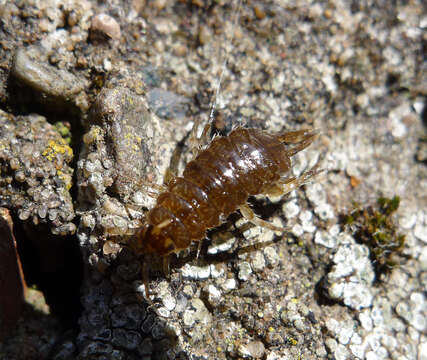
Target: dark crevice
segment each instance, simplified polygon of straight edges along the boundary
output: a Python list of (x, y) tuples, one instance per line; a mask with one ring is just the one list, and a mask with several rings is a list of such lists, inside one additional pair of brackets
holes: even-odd
[(82, 306), (80, 302), (80, 292), (83, 276), (83, 262), (76, 236), (60, 236), (52, 235), (46, 225), (38, 225), (37, 227), (32, 224), (22, 222), (14, 216), (14, 230), (18, 247), (18, 251), (22, 264), (25, 279), (28, 286), (34, 286), (42, 292), (53, 316), (57, 318), (66, 330), (78, 330), (78, 320), (82, 311)]

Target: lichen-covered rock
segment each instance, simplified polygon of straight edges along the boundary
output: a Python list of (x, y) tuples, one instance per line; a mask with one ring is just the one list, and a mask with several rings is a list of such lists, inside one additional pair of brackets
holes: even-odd
[(353, 238), (343, 233), (340, 238), (341, 239), (337, 251), (334, 255), (333, 260), (334, 264), (327, 276), (327, 282), (325, 286), (331, 299), (342, 301), (348, 306), (353, 309), (359, 310), (368, 307), (372, 305), (373, 296), (371, 288), (375, 278), (375, 274), (369, 256), (369, 249), (364, 245), (356, 244)]
[(19, 106), (26, 104), (29, 106), (34, 106), (35, 101), (45, 107), (45, 112), (58, 112), (62, 113), (69, 112), (75, 115), (79, 115), (83, 111), (87, 111), (88, 103), (84, 90), (88, 86), (87, 81), (77, 77), (70, 72), (63, 69), (59, 69), (49, 64), (46, 58), (46, 49), (40, 46), (35, 46), (26, 48), (19, 48), (15, 53), (11, 70), (11, 91), (15, 93), (13, 97), (11, 95), (11, 102)]
[[(179, 1), (145, 1), (43, 0), (28, 2), (5, 1), (0, 7), (3, 22), (0, 31), (0, 99), (3, 109), (49, 112), (51, 103), (12, 92), (18, 82), (23, 90), (33, 89), (10, 73), (16, 49), (42, 47), (43, 51), (30, 58), (39, 69), (69, 74), (90, 85), (84, 87), (85, 96), (78, 96), (64, 106), (66, 113), (77, 108), (85, 133), (80, 165), (82, 192), (77, 200), (80, 213), (79, 238), (91, 268), (86, 273), (80, 334), (73, 355), (85, 359), (177, 358), (220, 359), (259, 355), (268, 360), (286, 359), (417, 358), (426, 353), (424, 295), (427, 285), (425, 208), (427, 189), (425, 160), (425, 122), (426, 66), (422, 58), (426, 24), (422, 1), (400, 2), (297, 1), (243, 2), (233, 27), (233, 2)], [(113, 235), (137, 227), (144, 207), (151, 207), (145, 186), (140, 186), (139, 178), (161, 184), (164, 170), (174, 150), (183, 150), (179, 168), (191, 157), (188, 141), (183, 141), (195, 119), (206, 120), (220, 75), (223, 85), (217, 95), (215, 125), (223, 135), (236, 125), (259, 126), (272, 131), (309, 127), (320, 129), (319, 141), (296, 157), (293, 170), (297, 176), (324, 152), (323, 172), (315, 182), (289, 194), (289, 202), (254, 200), (254, 209), (291, 231), (283, 237), (256, 228), (244, 229), (234, 220), (209, 234), (214, 241), (203, 245), (198, 260), (194, 249), (171, 261), (170, 278), (164, 277), (149, 259), (151, 301), (155, 304), (147, 307), (140, 262), (121, 244), (127, 240)], [(351, 211), (352, 201), (369, 204), (379, 196), (400, 196), (403, 205), (395, 215), (407, 240), (402, 250), (405, 259), (377, 284), (364, 284), (369, 291), (371, 307), (356, 309), (345, 305), (343, 296), (332, 303), (321, 281), (335, 264), (333, 282), (349, 286), (341, 255), (361, 259), (364, 269), (370, 268), (364, 247), (342, 243), (339, 213)], [(124, 89), (148, 98), (154, 94), (151, 111), (167, 116), (137, 165), (123, 164), (129, 154), (114, 137), (110, 149), (123, 149), (122, 164), (116, 167), (114, 154), (109, 153), (113, 122), (91, 123), (86, 110), (100, 91)], [(92, 42), (88, 35), (94, 13), (108, 14), (120, 24), (120, 41)], [(189, 99), (186, 117), (177, 118), (184, 111), (176, 104)], [(120, 176), (122, 170), (133, 177), (131, 182)], [(359, 287), (363, 282), (360, 273), (355, 275)], [(270, 241), (255, 248), (251, 242)], [(361, 297), (350, 296), (357, 307)], [(353, 260), (352, 268), (357, 272), (360, 268)], [(28, 356), (18, 345), (16, 352)]]
[(2, 175), (0, 179), (0, 204), (16, 212), (20, 220), (29, 221), (36, 225), (40, 223), (46, 223), (53, 234), (65, 235), (74, 233), (76, 229), (75, 224), (72, 222), (75, 216), (73, 203), (70, 193), (73, 171), (70, 165), (73, 158), (73, 152), (71, 148), (54, 127), (46, 121), (44, 117), (37, 115), (19, 116), (15, 117), (0, 110), (0, 164)]
[[(143, 97), (137, 95), (125, 88), (104, 89), (99, 95), (91, 110), (87, 131), (82, 138), (84, 144), (78, 164), (79, 203), (82, 210), (82, 219), (80, 237), (82, 244), (90, 244), (89, 237), (92, 232), (103, 234), (126, 233), (131, 220), (136, 220), (143, 214), (138, 210), (147, 200), (142, 190), (146, 187), (146, 178), (155, 179), (159, 176), (153, 169), (161, 154), (152, 155), (150, 149), (154, 148), (156, 137), (159, 131), (158, 125), (149, 112)], [(127, 202), (133, 203), (135, 211), (125, 206)], [(134, 226), (138, 224), (137, 220)]]

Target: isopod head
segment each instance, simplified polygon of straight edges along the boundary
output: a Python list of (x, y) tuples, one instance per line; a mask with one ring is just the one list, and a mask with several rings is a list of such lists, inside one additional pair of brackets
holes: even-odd
[(176, 251), (176, 248), (172, 239), (166, 236), (159, 226), (154, 226), (150, 224), (145, 224), (139, 231), (135, 237), (131, 241), (131, 247), (135, 253), (140, 255), (151, 254), (155, 253), (161, 256), (165, 256), (170, 254)]

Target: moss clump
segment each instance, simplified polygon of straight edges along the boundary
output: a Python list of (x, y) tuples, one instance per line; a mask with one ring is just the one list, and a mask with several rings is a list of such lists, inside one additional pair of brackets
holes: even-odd
[(65, 140), (68, 145), (70, 145), (72, 140), (71, 136), (72, 136), (69, 123), (59, 121), (55, 123), (54, 126), (60, 134), (63, 139)]
[(381, 274), (390, 272), (393, 268), (400, 263), (399, 258), (401, 257), (405, 242), (405, 235), (398, 233), (392, 216), (398, 208), (400, 203), (400, 199), (397, 195), (392, 198), (379, 197), (375, 206), (370, 206), (363, 208), (357, 203), (354, 204), (355, 209), (349, 214), (344, 216), (344, 224), (353, 230), (355, 239), (359, 242), (368, 246), (370, 250), (371, 258), (374, 264), (377, 280)]

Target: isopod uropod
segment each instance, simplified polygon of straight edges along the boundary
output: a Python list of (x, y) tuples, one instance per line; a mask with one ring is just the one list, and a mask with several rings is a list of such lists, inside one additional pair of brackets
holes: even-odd
[(317, 166), (297, 177), (291, 175), (291, 157), (311, 144), (317, 133), (309, 129), (272, 134), (259, 129), (238, 127), (227, 136), (215, 137), (206, 148), (200, 151), (194, 159), (187, 164), (181, 177), (173, 177), (163, 192), (157, 197), (156, 204), (148, 213), (145, 222), (130, 243), (137, 255), (154, 254), (165, 256), (187, 248), (192, 242), (203, 240), (208, 229), (216, 227), (229, 215), (239, 209), (243, 216), (254, 224), (281, 231), (285, 230), (257, 217), (247, 204), (248, 197), (257, 194), (275, 195), (288, 193), (305, 182), (318, 172)]

